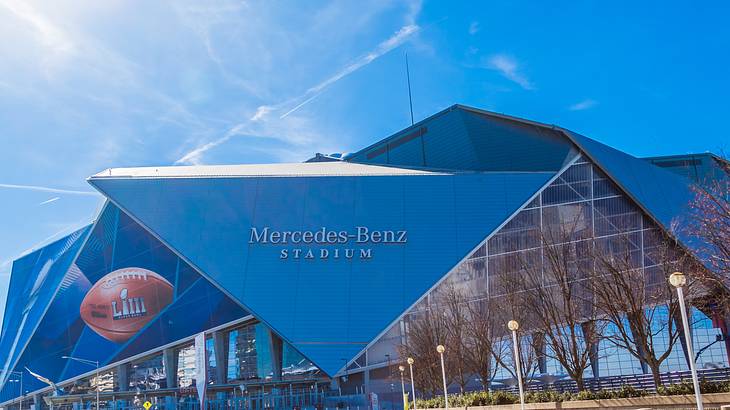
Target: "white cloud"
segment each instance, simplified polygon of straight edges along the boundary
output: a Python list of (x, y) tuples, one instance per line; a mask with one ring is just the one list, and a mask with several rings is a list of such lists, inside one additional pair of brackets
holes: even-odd
[(470, 24), (468, 31), (470, 35), (474, 35), (478, 33), (481, 29), (479, 22), (475, 21)]
[(59, 197), (54, 197), (37, 204), (39, 205), (43, 205), (51, 203), (59, 200), (61, 198)]
[(216, 48), (213, 38), (214, 33), (222, 26), (240, 24), (240, 15), (248, 6), (245, 2), (223, 1), (216, 4), (211, 4), (196, 2), (185, 4), (185, 2), (174, 2), (170, 3), (182, 23), (193, 31), (199, 38), (203, 45), (208, 58), (213, 62), (219, 73), (228, 83), (244, 90), (249, 94), (261, 98), (263, 93), (256, 81), (247, 80), (238, 75), (228, 67), (225, 60)]
[(592, 99), (586, 99), (582, 101), (581, 101), (570, 106), (570, 107), (567, 108), (572, 111), (580, 111), (589, 109), (597, 105), (599, 103), (598, 102)]
[(506, 78), (516, 83), (524, 89), (529, 90), (533, 90), (534, 86), (526, 76), (520, 72), (519, 64), (516, 59), (508, 55), (502, 54), (494, 54), (487, 61), (488, 68), (498, 71)]
[(45, 46), (54, 51), (62, 53), (72, 51), (75, 45), (64, 31), (52, 23), (41, 14), (34, 9), (25, 1), (8, 0), (0, 3), (0, 7), (3, 7), (20, 19), (31, 26), (37, 33)]
[(258, 121), (263, 119), (271, 112), (275, 110), (275, 107), (263, 105), (258, 107), (255, 113), (250, 119), (252, 121)]
[[(30, 107), (51, 113), (42, 119), (56, 127), (54, 135), (72, 135), (79, 149), (73, 153), (72, 170), (63, 170), (70, 181), (108, 167), (165, 162), (180, 164), (200, 164), (208, 152), (236, 137), (276, 139), (277, 144), (262, 144), (275, 156), (303, 152), (308, 143), (310, 152), (335, 145), (329, 135), (343, 135), (323, 131), (326, 123), (296, 117), (332, 85), (413, 38), (420, 29), (416, 21), (421, 9), (421, 0), (351, 4), (330, 1), (324, 8), (317, 5), (298, 8), (261, 1), (222, 0), (202, 3), (193, 0), (151, 3), (144, 14), (126, 3), (82, 1), (63, 4), (17, 0), (0, 0), (0, 37), (14, 39), (0, 46), (4, 62), (0, 68), (0, 90), (15, 93)], [(67, 148), (48, 144), (25, 153), (40, 164), (51, 162)], [(32, 190), (62, 194), (97, 195), (94, 191), (63, 192), (59, 188), (27, 185), (0, 184), (0, 188)], [(188, 98), (198, 90), (209, 99), (199, 100)], [(155, 25), (160, 15), (169, 17), (164, 27)], [(373, 50), (364, 50), (352, 44), (374, 44)], [(368, 51), (358, 57), (357, 50)]]
[(100, 194), (94, 191), (90, 191), (70, 190), (51, 187), (40, 186), (32, 185), (24, 185), (8, 184), (0, 183), (0, 188), (13, 189), (27, 190), (43, 192), (59, 193), (62, 194), (78, 195), (99, 196)]

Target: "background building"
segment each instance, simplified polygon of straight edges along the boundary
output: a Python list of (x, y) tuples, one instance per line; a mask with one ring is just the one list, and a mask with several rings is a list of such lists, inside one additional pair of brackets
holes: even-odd
[[(398, 406), (399, 385), (391, 370), (402, 362), (398, 348), (407, 343), (409, 323), (436, 302), (446, 285), (469, 290), (473, 302), (502, 298), (505, 279), (519, 275), (519, 261), (530, 260), (539, 267), (539, 230), (579, 220), (581, 232), (609, 241), (613, 236), (630, 234), (641, 256), (641, 267), (648, 274), (659, 268), (650, 255), (657, 232), (675, 233), (671, 226), (685, 213), (692, 194), (689, 184), (723, 161), (711, 156), (697, 156), (713, 163), (689, 174), (684, 164), (696, 159), (638, 159), (568, 130), (456, 105), (350, 155), (317, 155), (306, 163), (285, 164), (108, 169), (89, 178), (89, 183), (109, 199), (93, 223), (14, 262), (0, 345), (0, 400), (6, 408), (33, 403), (46, 406), (40, 396), (51, 396), (50, 388), (30, 375), (26, 368), (55, 382), (63, 392), (52, 399), (56, 406), (74, 406), (94, 400), (97, 385), (104, 401), (121, 407), (147, 398), (159, 405), (196, 401), (195, 335), (206, 332), (209, 399), (282, 408), (337, 401), (366, 404), (368, 393), (377, 393), (385, 407)], [(728, 368), (728, 356), (727, 339), (725, 317), (697, 309), (694, 339), (700, 367)], [(600, 345), (586, 376), (597, 378), (628, 376), (647, 372), (644, 364), (611, 347)], [(687, 358), (682, 349), (675, 349), (662, 368), (667, 372), (685, 370)], [(540, 374), (561, 374), (559, 364), (543, 358), (536, 363)], [(97, 381), (95, 368), (63, 356), (99, 361), (100, 375)], [(495, 380), (509, 378), (502, 370), (496, 371)]]

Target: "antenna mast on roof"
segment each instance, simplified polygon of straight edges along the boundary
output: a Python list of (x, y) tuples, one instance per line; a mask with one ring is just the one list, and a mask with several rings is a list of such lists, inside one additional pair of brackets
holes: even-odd
[(410, 77), (409, 68), (407, 52), (406, 51), (405, 56), (406, 71), (407, 77), (408, 92), (409, 100), (410, 111), (411, 125), (415, 124), (414, 123), (413, 109), (412, 98), (411, 90)]

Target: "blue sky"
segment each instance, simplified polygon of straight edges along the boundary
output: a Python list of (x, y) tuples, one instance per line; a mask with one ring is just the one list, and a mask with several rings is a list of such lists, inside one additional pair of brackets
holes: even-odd
[(45, 1), (6, 0), (0, 3), (0, 154), (0, 307), (4, 302), (12, 259), (91, 220), (102, 199), (84, 182), (86, 177), (109, 167), (150, 165), (288, 162), (304, 160), (316, 152), (349, 152), (364, 146), (410, 124), (403, 54), (409, 55), (416, 121), (457, 102), (564, 126), (638, 156), (727, 150), (730, 140), (724, 120), (729, 115), (730, 2), (476, 1), (472, 2), (366, 1)]

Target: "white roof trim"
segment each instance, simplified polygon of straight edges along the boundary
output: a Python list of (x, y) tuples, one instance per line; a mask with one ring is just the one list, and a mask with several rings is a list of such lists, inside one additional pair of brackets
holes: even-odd
[(393, 167), (342, 162), (317, 162), (313, 163), (290, 163), (268, 164), (184, 166), (120, 168), (111, 168), (94, 175), (89, 179), (118, 178), (195, 178), (218, 177), (280, 177), (303, 176), (374, 176), (413, 175), (448, 175), (448, 172), (437, 172)]

